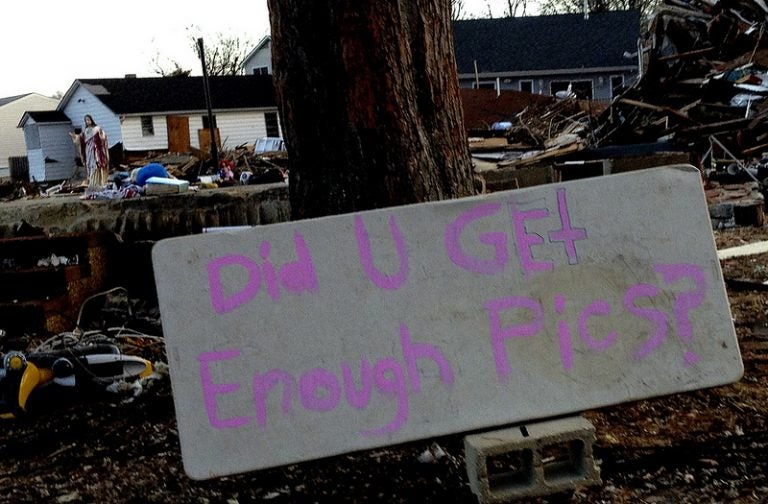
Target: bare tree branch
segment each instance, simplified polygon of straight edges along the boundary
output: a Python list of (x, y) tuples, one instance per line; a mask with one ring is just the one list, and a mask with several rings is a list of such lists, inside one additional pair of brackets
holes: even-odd
[[(227, 36), (222, 34), (218, 34), (213, 44), (206, 44), (204, 48), (207, 71), (210, 76), (237, 75), (241, 73), (242, 67), (249, 48), (252, 44), (246, 39), (242, 39), (236, 36)], [(197, 45), (196, 41), (198, 37), (194, 36), (191, 41), (197, 52)]]
[[(586, 0), (587, 8), (589, 12), (600, 12), (635, 9), (640, 10), (641, 20), (650, 20), (661, 0)], [(542, 15), (547, 15), (569, 13), (578, 13), (584, 10), (584, 0), (543, 0), (540, 10)]]
[(161, 61), (162, 57), (158, 52), (151, 60), (152, 70), (155, 74), (163, 77), (184, 76), (190, 75), (192, 69), (185, 69), (175, 60), (169, 59), (165, 62)]
[(525, 16), (527, 12), (527, 8), (528, 0), (507, 0), (507, 6), (506, 17), (512, 17)]
[[(219, 33), (212, 43), (207, 42), (204, 47), (207, 71), (209, 76), (237, 75), (241, 73), (248, 51), (253, 44), (249, 39), (236, 36), (229, 36)], [(190, 75), (191, 71), (182, 67), (177, 61), (166, 57), (165, 62), (158, 52), (151, 61), (153, 72), (161, 76), (169, 76)], [(200, 57), (197, 41), (201, 36), (199, 27), (191, 26), (186, 28), (190, 42), (190, 46), (199, 60)]]
[(452, 20), (458, 20), (463, 19), (465, 14), (464, 11), (464, 0), (451, 0), (452, 16)]

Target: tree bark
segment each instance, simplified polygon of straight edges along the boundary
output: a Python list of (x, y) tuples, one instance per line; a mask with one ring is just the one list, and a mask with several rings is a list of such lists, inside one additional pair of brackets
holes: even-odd
[(290, 200), (293, 220), (471, 195), (473, 191), (471, 164), (461, 108), (453, 41), (450, 0), (269, 0), (275, 85), (289, 157)]

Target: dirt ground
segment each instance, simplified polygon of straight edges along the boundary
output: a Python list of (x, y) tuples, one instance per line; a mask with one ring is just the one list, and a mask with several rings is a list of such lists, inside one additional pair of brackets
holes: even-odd
[[(452, 436), (203, 482), (190, 480), (183, 471), (169, 380), (165, 377), (136, 397), (114, 396), (4, 422), (0, 437), (0, 503), (38, 502), (191, 503), (317, 503), (368, 502), (393, 503), (477, 503), (469, 489), (464, 466), (462, 436)], [(530, 502), (560, 501), (586, 503), (768, 503), (768, 291), (762, 282), (768, 281), (768, 254), (721, 261), (745, 365), (744, 379), (731, 385), (626, 404), (583, 413), (597, 427), (596, 453), (603, 485), (578, 489), (571, 495), (535, 500)], [(718, 249), (768, 239), (768, 228), (743, 228), (715, 232)], [(161, 330), (151, 319), (157, 312), (133, 300), (134, 314), (143, 312), (142, 331), (149, 333)], [(142, 349), (147, 356), (161, 357), (163, 349), (156, 344)], [(439, 456), (425, 457), (431, 447)]]

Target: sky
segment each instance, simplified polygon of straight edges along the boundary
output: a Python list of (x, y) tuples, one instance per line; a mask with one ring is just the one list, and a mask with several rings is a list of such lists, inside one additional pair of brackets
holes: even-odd
[[(219, 35), (234, 36), (254, 47), (269, 31), (267, 0), (217, 0), (213, 2), (171, 2), (163, 0), (135, 0), (131, 2), (71, 3), (48, 0), (10, 0), (0, 21), (0, 98), (35, 92), (48, 96), (66, 92), (77, 78), (119, 78), (131, 73), (141, 77), (158, 77), (153, 61), (158, 60), (164, 68), (171, 69), (170, 60), (178, 61), (183, 68), (193, 69), (193, 75), (201, 75), (200, 64), (191, 46), (194, 39), (202, 36), (206, 44), (213, 43)], [(464, 16), (485, 17), (489, 11), (495, 16), (503, 15), (506, 0), (464, 0)]]

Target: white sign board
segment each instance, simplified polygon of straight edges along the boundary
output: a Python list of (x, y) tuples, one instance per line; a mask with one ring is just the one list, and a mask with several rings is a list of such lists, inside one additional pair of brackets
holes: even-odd
[(153, 259), (185, 468), (192, 478), (203, 479), (431, 437), (559, 415), (642, 398), (719, 385), (739, 380), (743, 369), (699, 175), (691, 166), (655, 169), (461, 199), (164, 240), (155, 245)]

